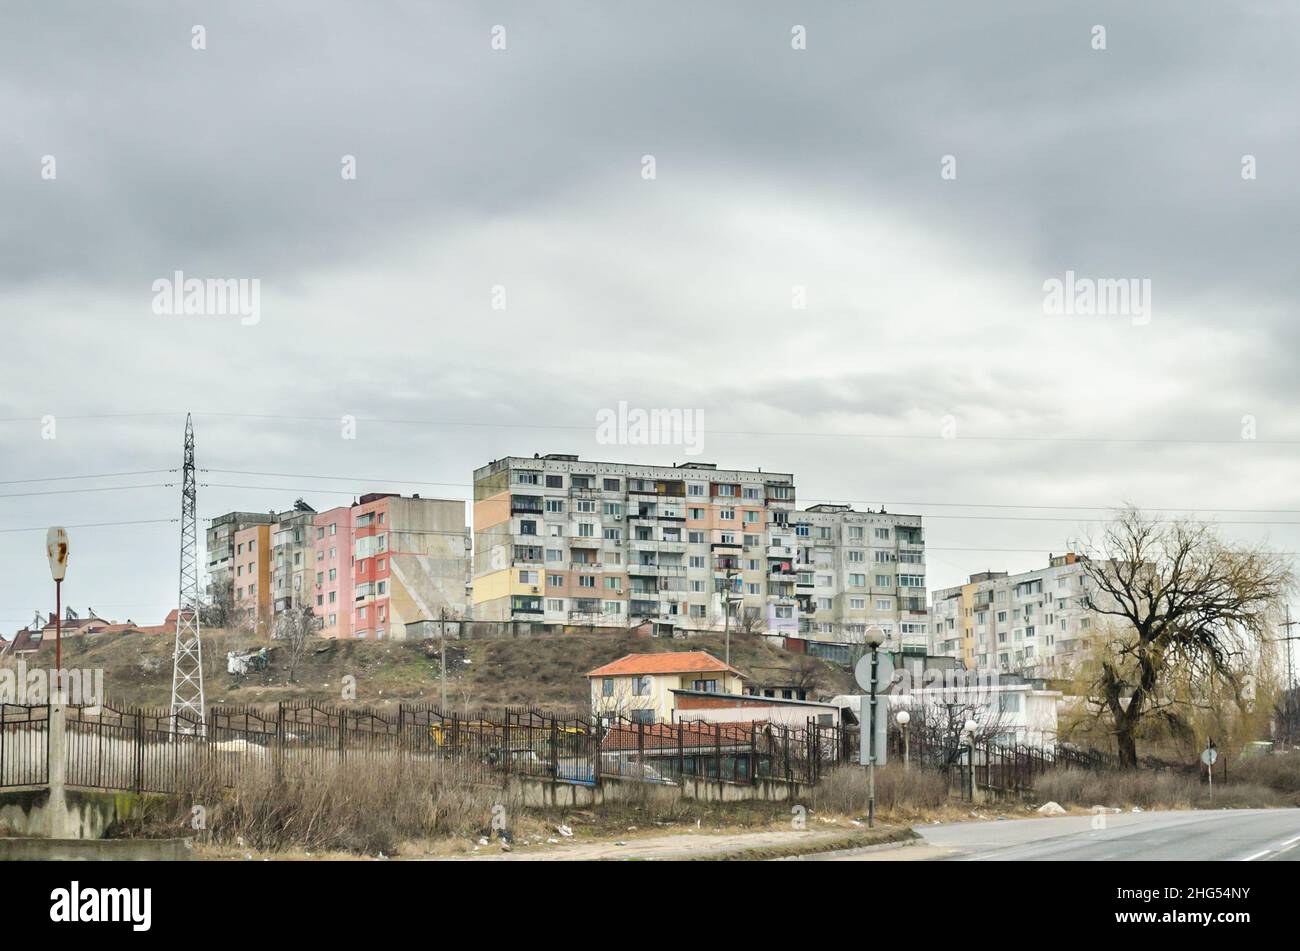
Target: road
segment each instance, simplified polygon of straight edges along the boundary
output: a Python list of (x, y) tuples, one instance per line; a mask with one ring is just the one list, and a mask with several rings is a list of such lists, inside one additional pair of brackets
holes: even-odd
[[(900, 848), (822, 854), (807, 859), (843, 861), (884, 860), (892, 859), (1120, 861), (1131, 860), (1256, 861), (1300, 861), (1300, 809), (1169, 811), (1011, 820), (972, 821), (915, 827), (923, 841)], [(1097, 820), (1104, 820), (1104, 827), (1094, 828)]]

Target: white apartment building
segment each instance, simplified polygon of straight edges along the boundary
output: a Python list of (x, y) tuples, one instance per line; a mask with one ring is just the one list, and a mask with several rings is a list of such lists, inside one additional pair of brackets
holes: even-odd
[(968, 667), (1020, 672), (1030, 676), (1057, 676), (1067, 674), (1080, 653), (1088, 647), (1096, 619), (1085, 605), (1090, 583), (1082, 556), (1073, 553), (1050, 557), (1047, 567), (1017, 574), (988, 571), (972, 575), (967, 584), (934, 591), (930, 611), (930, 649), (933, 654), (962, 658)]
[(800, 605), (800, 633), (810, 638), (859, 643), (870, 626), (884, 631), (886, 649), (912, 648), (923, 653), (927, 647), (929, 623), (926, 595), (924, 535), (921, 516), (854, 511), (850, 505), (820, 504), (793, 514), (796, 542), (799, 550), (797, 591)]
[(677, 629), (738, 629), (795, 634), (798, 629), (794, 530), (795, 488), (792, 474), (720, 469), (704, 462), (663, 467), (583, 460), (571, 454), (503, 458), (474, 471), (474, 618), (625, 627), (651, 621), (660, 634)]

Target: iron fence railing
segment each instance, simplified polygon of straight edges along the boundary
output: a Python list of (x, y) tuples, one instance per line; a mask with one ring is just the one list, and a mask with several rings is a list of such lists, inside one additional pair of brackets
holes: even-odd
[(36, 785), (48, 783), (48, 707), (5, 704), (0, 704), (0, 788)]

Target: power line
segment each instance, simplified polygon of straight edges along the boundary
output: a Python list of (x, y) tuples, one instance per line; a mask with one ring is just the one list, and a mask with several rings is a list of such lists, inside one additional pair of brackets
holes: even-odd
[(31, 483), (39, 483), (59, 481), (117, 477), (132, 476), (148, 474), (173, 473), (179, 471), (174, 469), (137, 470), (136, 471), (79, 475), (50, 476), (38, 478), (10, 480), (0, 481), (0, 485), (9, 485)]
[(121, 486), (89, 487), (74, 489), (54, 490), (31, 492), (0, 494), (0, 499), (7, 498), (19, 498), (107, 491), (131, 490), (164, 487), (174, 487), (174, 483), (156, 483)]
[[(67, 528), (85, 528), (108, 527), (148, 524), (175, 523), (179, 520), (172, 517), (172, 519), (152, 519), (73, 524), (63, 526)], [(48, 531), (48, 526), (40, 526), (25, 528), (0, 528), (0, 533), (43, 532)]]
[[(1156, 444), (1198, 446), (1249, 445), (1299, 446), (1300, 439), (1187, 438), (1146, 436), (1104, 436), (969, 434), (951, 437), (938, 433), (894, 433), (800, 430), (730, 430), (706, 428), (703, 434), (717, 436), (813, 438), (832, 438), (874, 440), (965, 442), (1038, 442), (1092, 444)], [(580, 424), (520, 423), (396, 417), (352, 417), (359, 423), (460, 428), (509, 429), (545, 431), (595, 432), (595, 423)], [(243, 413), (222, 412), (218, 413), (192, 413), (196, 417), (303, 422), (326, 422), (338, 424), (342, 416)], [(183, 412), (53, 415), (61, 419), (92, 420), (143, 418), (164, 418), (182, 416)], [(4, 417), (0, 423), (41, 422), (43, 417)]]

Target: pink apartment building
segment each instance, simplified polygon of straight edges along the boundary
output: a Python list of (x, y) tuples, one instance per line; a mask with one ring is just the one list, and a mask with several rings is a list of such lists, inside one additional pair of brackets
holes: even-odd
[(346, 505), (315, 514), (314, 525), (315, 575), (313, 609), (316, 617), (320, 619), (322, 636), (347, 638), (353, 635), (353, 556), (352, 509)]

